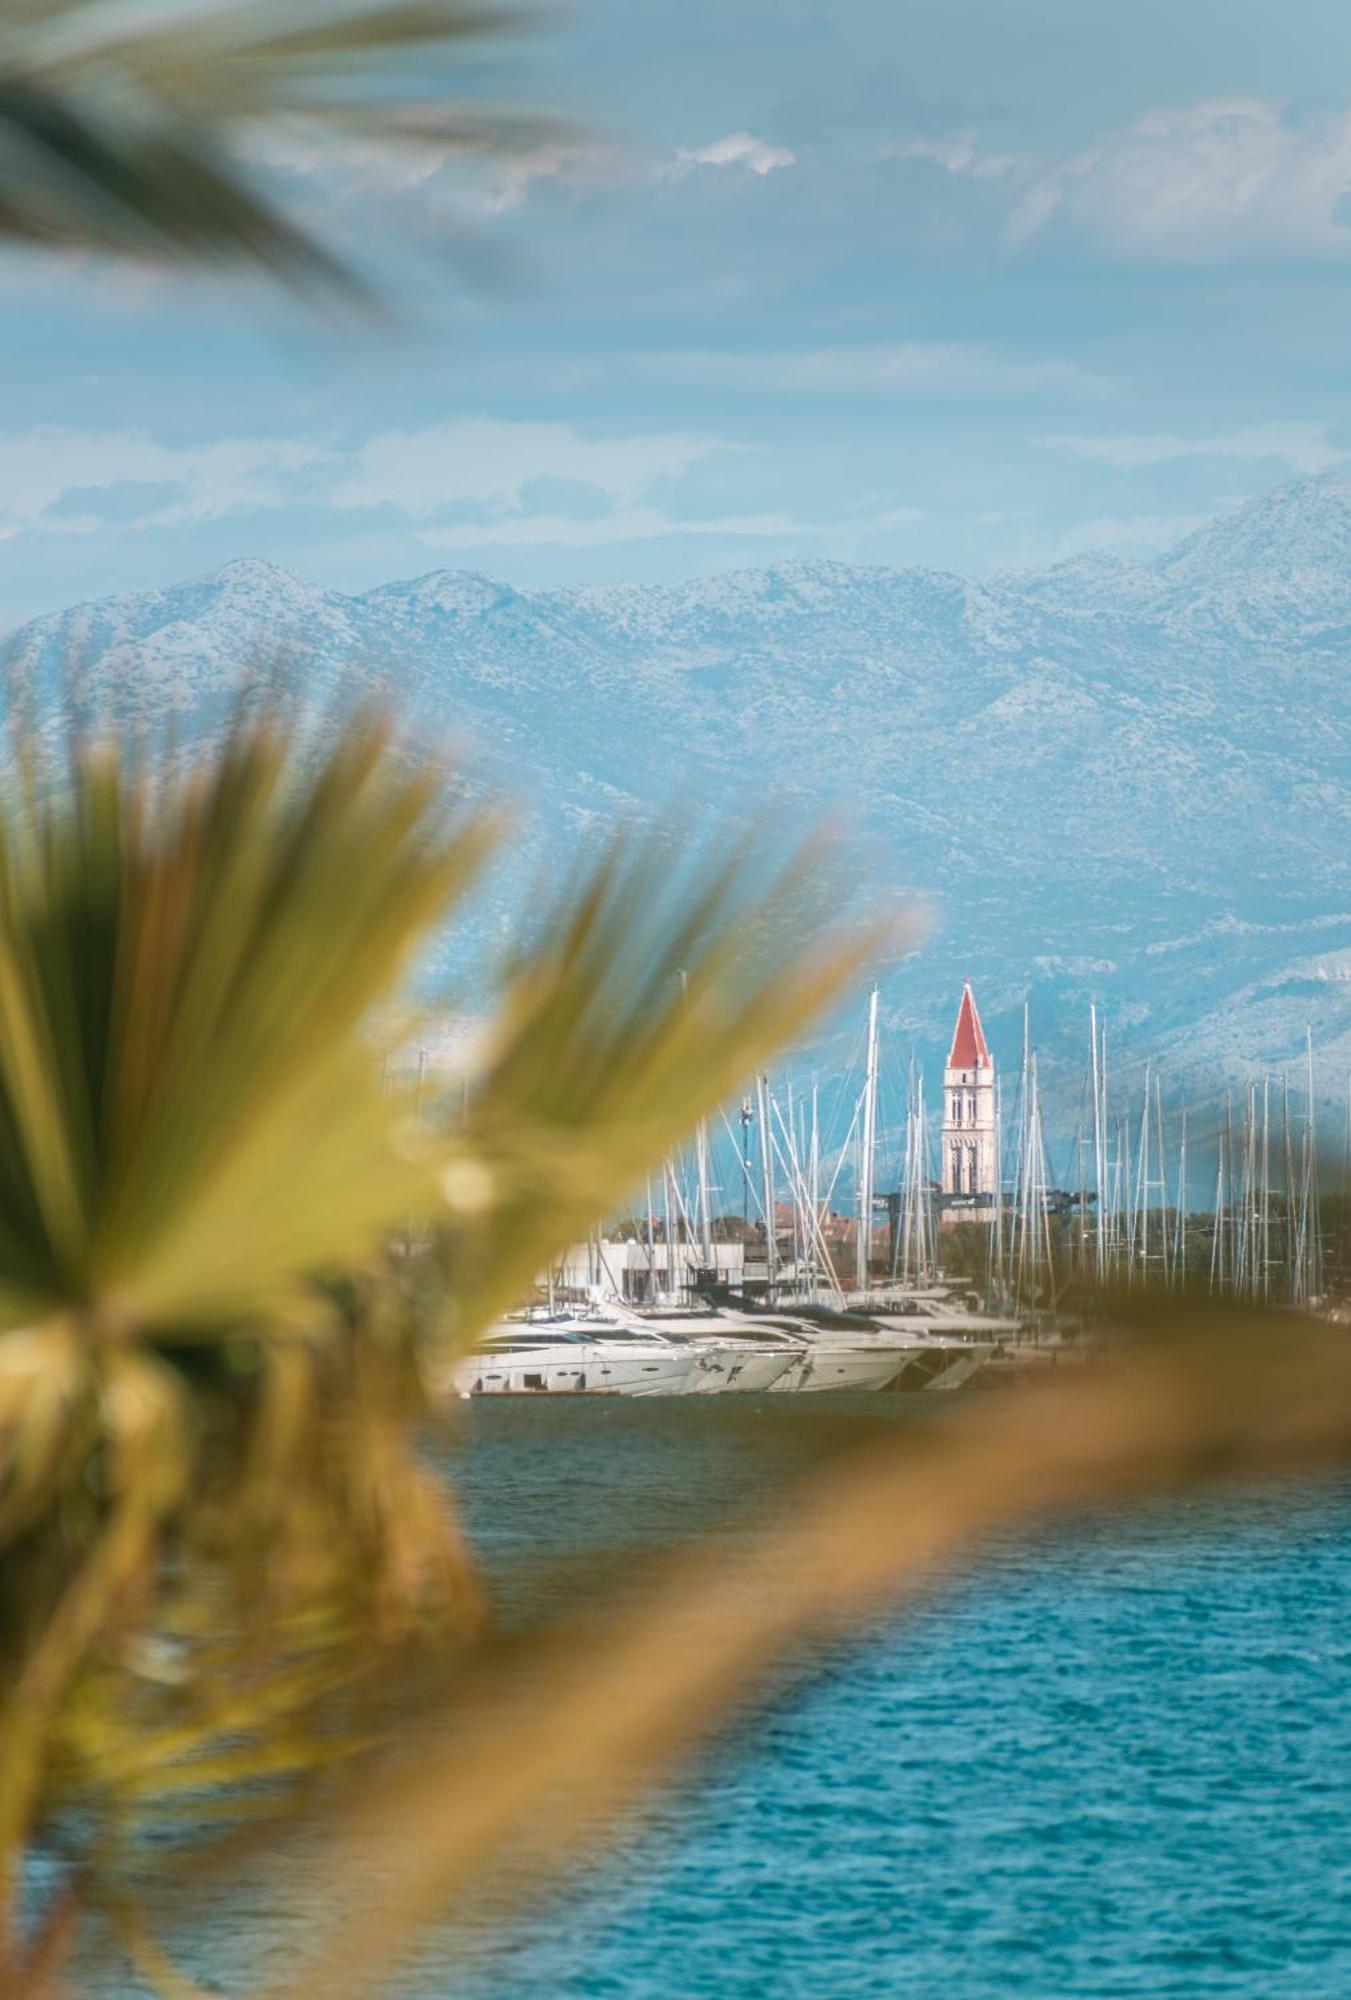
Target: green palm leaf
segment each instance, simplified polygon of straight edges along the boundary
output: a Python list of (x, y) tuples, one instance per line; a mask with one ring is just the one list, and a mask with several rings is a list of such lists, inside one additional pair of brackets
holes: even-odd
[(259, 1785), (295, 1788), (370, 1735), (394, 1666), (408, 1647), (460, 1643), (479, 1607), (450, 1499), (414, 1450), (426, 1378), (580, 1229), (629, 1192), (646, 1167), (830, 1000), (877, 942), (876, 930), (814, 929), (825, 885), (818, 851), (770, 874), (743, 848), (716, 865), (658, 835), (620, 837), (540, 922), (504, 978), (489, 1049), (463, 1108), (424, 1103), (409, 1079), (410, 975), (501, 834), (494, 814), (453, 808), (443, 773), (367, 719), (316, 736), (263, 714), (190, 765), (79, 748), (55, 775), (25, 751), (0, 802), (0, 1986), (17, 1857), (37, 1829), (61, 1817), (89, 1867), (110, 1867), (141, 1817), (211, 1790), (214, 1810), (256, 1811)]
[(562, 129), (556, 122), (496, 105), (450, 83), (450, 60), (516, 23), (514, 13), (461, 0), (380, 0), (366, 5), (314, 0), (288, 7), (283, 28), (274, 5), (212, 5), (137, 24), (92, 0), (4, 0), (0, 7), (0, 235), (175, 262), (231, 261), (289, 281), (363, 295), (364, 288), (346, 264), (266, 197), (250, 159), (261, 131), (312, 132), (322, 145), (351, 136), (395, 147), (412, 144), (473, 153), (518, 148)]
[[(581, 877), (547, 934), (511, 968), (485, 1069), (469, 1099), (462, 1133), (472, 1170), (460, 1179), (462, 1218), (447, 1229), (452, 1340), (460, 1348), (520, 1294), (555, 1251), (631, 1195), (644, 1171), (687, 1135), (696, 1119), (724, 1102), (771, 1053), (793, 1039), (876, 954), (887, 932), (873, 923), (846, 929), (829, 919), (832, 899), (823, 843), (810, 841), (773, 872), (756, 865), (751, 841), (713, 867), (703, 866), (661, 833), (617, 835), (595, 870)], [(451, 1166), (452, 1219), (457, 1169)]]

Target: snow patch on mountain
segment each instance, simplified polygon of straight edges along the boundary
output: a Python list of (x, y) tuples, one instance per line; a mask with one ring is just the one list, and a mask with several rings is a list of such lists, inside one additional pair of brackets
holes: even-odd
[(182, 735), (216, 730), (241, 685), (383, 694), (426, 739), (469, 744), (480, 777), (515, 793), (534, 832), (521, 854), (522, 876), (627, 816), (667, 814), (696, 827), (754, 817), (779, 833), (844, 810), (880, 893), (900, 884), (925, 893), (941, 915), (930, 944), (887, 975), (886, 1011), (922, 1047), (939, 1054), (962, 977), (976, 979), (988, 1031), (1011, 1054), (1027, 995), (1050, 1079), (1078, 1080), (1090, 999), (1115, 1027), (1122, 1062), (1150, 1048), (1218, 1076), (1297, 1059), (1314, 997), (1330, 1097), (1346, 1090), (1330, 1066), (1351, 1027), (1351, 987), (1342, 972), (1351, 805), (1351, 478), (1338, 472), (1302, 481), (1226, 514), (1150, 564), (1102, 554), (980, 583), (945, 573), (804, 560), (673, 584), (517, 589), (476, 571), (442, 570), (354, 595), (320, 588), (256, 558), (165, 589), (108, 598), (25, 626), (6, 646), (9, 679), (21, 696), (130, 724), (174, 717)]

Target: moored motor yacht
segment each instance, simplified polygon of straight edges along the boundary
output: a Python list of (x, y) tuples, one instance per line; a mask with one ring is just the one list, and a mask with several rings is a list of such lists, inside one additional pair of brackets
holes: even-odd
[(794, 1376), (786, 1375), (772, 1386), (778, 1392), (818, 1393), (829, 1390), (877, 1391), (889, 1387), (908, 1359), (908, 1344), (897, 1337), (876, 1333), (864, 1324), (856, 1328), (821, 1326), (819, 1314), (803, 1315), (774, 1312), (757, 1317), (754, 1324), (778, 1331), (803, 1343), (802, 1365)]
[(916, 1288), (887, 1297), (872, 1310), (871, 1316), (879, 1326), (904, 1337), (913, 1345), (915, 1360), (899, 1386), (908, 1389), (955, 1390), (979, 1372), (998, 1349), (1018, 1339), (1022, 1330), (1017, 1321), (996, 1314), (979, 1312), (941, 1288)]
[(687, 1394), (695, 1371), (695, 1353), (682, 1345), (598, 1314), (537, 1313), (498, 1322), (454, 1369), (453, 1386), (460, 1396), (568, 1394), (643, 1396)]
[(762, 1393), (802, 1370), (805, 1358), (802, 1341), (736, 1314), (698, 1305), (694, 1306), (616, 1308), (626, 1322), (688, 1345), (695, 1351), (696, 1363), (689, 1391), (696, 1394)]

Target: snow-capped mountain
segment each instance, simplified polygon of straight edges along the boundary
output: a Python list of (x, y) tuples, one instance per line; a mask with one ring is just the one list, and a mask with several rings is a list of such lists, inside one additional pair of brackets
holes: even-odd
[(164, 590), (108, 599), (30, 624), (8, 642), (9, 675), (20, 687), (130, 719), (176, 712), (185, 727), (211, 728), (241, 676), (265, 674), (287, 685), (381, 690), (426, 726), (474, 746), (480, 768), (527, 802), (539, 843), (567, 843), (581, 826), (674, 805), (693, 819), (750, 812), (793, 825), (843, 806), (858, 828), (862, 869), (884, 893), (916, 888), (936, 905), (940, 926), (925, 951), (888, 972), (886, 1011), (904, 1046), (938, 1050), (963, 976), (974, 979), (997, 1051), (1009, 1052), (1027, 993), (1036, 1036), (1074, 1094), (1090, 996), (1103, 1005), (1123, 1061), (1147, 1051), (1211, 1080), (1294, 1059), (1310, 1021), (1322, 1048), (1321, 1087), (1343, 1096), (1351, 1033), (1348, 775), (1351, 771), (1351, 480), (1332, 474), (1294, 484), (1227, 514), (1151, 564), (1102, 555), (981, 583), (927, 571), (801, 561), (679, 584), (519, 590), (476, 573), (443, 572), (353, 595), (317, 588), (257, 560)]

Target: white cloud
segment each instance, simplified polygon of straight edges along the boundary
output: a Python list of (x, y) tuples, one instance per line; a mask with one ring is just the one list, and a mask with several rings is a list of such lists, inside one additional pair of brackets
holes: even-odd
[(1051, 436), (1038, 441), (1047, 448), (1065, 450), (1081, 458), (1123, 468), (1150, 466), (1193, 458), (1223, 458), (1244, 461), (1279, 460), (1301, 474), (1317, 474), (1345, 461), (1349, 454), (1330, 443), (1326, 425), (1307, 421), (1261, 423), (1193, 439), (1179, 434), (1113, 434), (1094, 436)]
[(418, 528), (418, 540), (445, 551), (550, 545), (581, 549), (656, 538), (714, 536), (733, 539), (790, 541), (800, 546), (810, 543), (851, 553), (860, 543), (910, 527), (926, 518), (924, 511), (908, 505), (826, 519), (805, 518), (782, 509), (725, 515), (673, 514), (649, 500), (587, 518), (544, 510), (467, 524), (433, 523)]
[(293, 475), (329, 462), (331, 455), (318, 446), (292, 439), (236, 438), (199, 446), (166, 445), (142, 430), (79, 431), (57, 427), (42, 427), (0, 438), (0, 534), (9, 537), (29, 529), (74, 535), (106, 529), (112, 519), (121, 527), (161, 526), (216, 519), (231, 513), (277, 507), (289, 500)]
[(761, 177), (796, 164), (797, 156), (787, 148), (777, 147), (743, 130), (697, 148), (682, 148), (677, 151), (670, 173), (681, 174), (699, 166), (718, 168), (740, 167)]
[(736, 448), (715, 438), (682, 433), (597, 437), (585, 435), (572, 424), (471, 418), (455, 420), (415, 431), (391, 431), (375, 436), (354, 454), (350, 469), (329, 496), (336, 505), (349, 508), (393, 507), (413, 520), (429, 520), (450, 508), (469, 504), (507, 515), (529, 513), (527, 489), (538, 482), (560, 482), (597, 492), (611, 509), (631, 507), (664, 481), (675, 479), (712, 454)]
[(1132, 556), (1148, 556), (1164, 552), (1186, 536), (1213, 522), (1213, 514), (1180, 514), (1121, 517), (1100, 517), (1082, 522), (1062, 535), (1052, 550), (1052, 560), (1064, 560), (1080, 555), (1109, 551)]
[(1216, 262), (1246, 257), (1328, 259), (1351, 255), (1351, 107), (1300, 115), (1273, 101), (1251, 98), (1206, 100), (1185, 108), (1156, 110), (1105, 134), (1080, 152), (1058, 159), (984, 151), (972, 134), (899, 140), (882, 149), (889, 159), (930, 161), (954, 177), (984, 183), (1002, 218), (1003, 243), (1015, 252), (1052, 229), (1081, 236), (1114, 255), (1168, 262)]
[(626, 151), (609, 140), (564, 131), (511, 151), (468, 159), (462, 149), (437, 143), (337, 142), (304, 134), (268, 135), (254, 147), (262, 165), (292, 175), (339, 206), (360, 195), (411, 203), (431, 219), (478, 213), (501, 214), (524, 207), (539, 188), (550, 183), (593, 189), (649, 186), (684, 178), (700, 168), (737, 169), (761, 178), (798, 163), (792, 151), (744, 131), (659, 158)]
[(675, 517), (652, 505), (618, 509), (593, 519), (545, 513), (514, 516), (481, 525), (432, 527), (420, 529), (418, 538), (429, 546), (448, 550), (502, 547), (551, 546), (586, 548), (674, 536), (714, 536), (793, 539), (829, 533), (827, 529), (782, 512), (725, 516)]
[(931, 397), (1007, 397), (1028, 394), (1081, 394), (1099, 391), (1106, 385), (1078, 366), (1053, 357), (1006, 356), (978, 343), (903, 342), (749, 354), (687, 353), (661, 357), (661, 368), (694, 378), (772, 392), (870, 392)]
[(1014, 155), (985, 153), (981, 151), (972, 132), (962, 132), (946, 138), (932, 139), (921, 138), (887, 143), (878, 148), (878, 157), (903, 162), (916, 160), (932, 162), (951, 174), (979, 180), (997, 180), (1018, 171), (1022, 163)]
[[(667, 519), (657, 500), (664, 488), (712, 456), (741, 448), (713, 437), (677, 432), (593, 437), (568, 424), (465, 418), (414, 431), (381, 433), (348, 453), (293, 439), (231, 438), (201, 447), (164, 444), (140, 429), (81, 432), (48, 427), (0, 438), (0, 540), (31, 531), (67, 535), (119, 529), (174, 526), (280, 507), (296, 500), (298, 479), (310, 504), (350, 509), (392, 509), (446, 544), (517, 540), (586, 543), (650, 533), (714, 532), (699, 524)], [(778, 532), (770, 517), (746, 516), (740, 532)], [(444, 517), (458, 508), (471, 518), (452, 526)]]
[(1351, 252), (1351, 234), (1341, 207), (1351, 183), (1351, 110), (1300, 119), (1259, 98), (1204, 102), (1186, 110), (1153, 112), (1032, 180), (1009, 219), (1008, 239), (1016, 247), (1057, 221), (1081, 228), (1118, 253), (1169, 260), (1214, 262), (1233, 255), (1343, 256)]
[(555, 180), (613, 181), (622, 177), (615, 149), (601, 142), (558, 140), (495, 161), (490, 165), (486, 206), (493, 212), (502, 212), (522, 206), (536, 183)]

